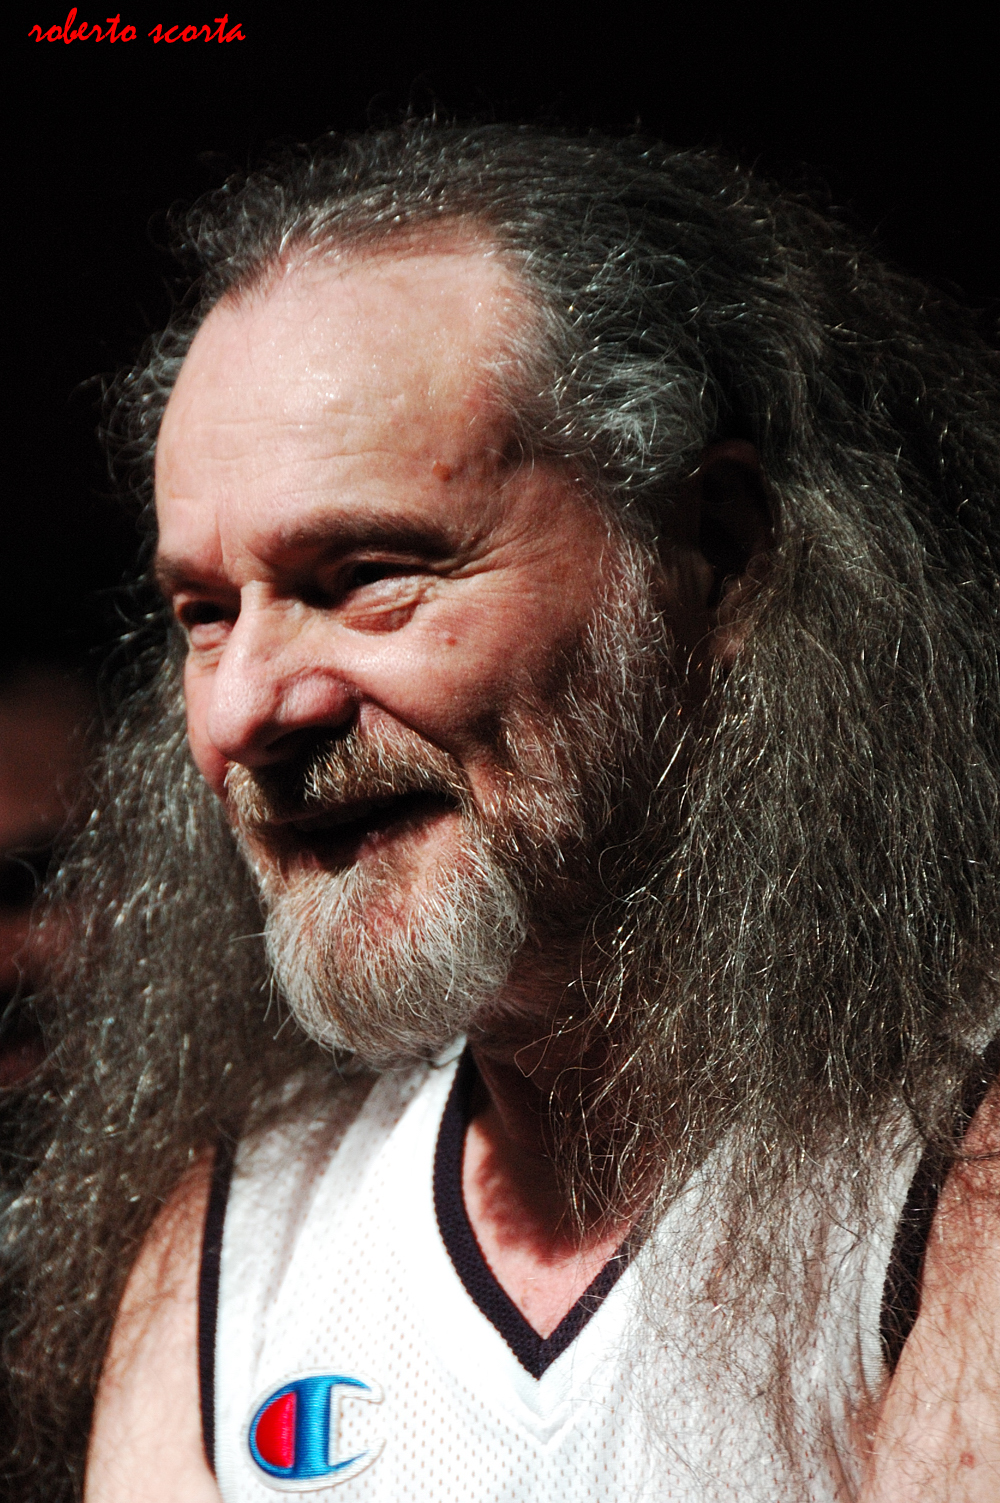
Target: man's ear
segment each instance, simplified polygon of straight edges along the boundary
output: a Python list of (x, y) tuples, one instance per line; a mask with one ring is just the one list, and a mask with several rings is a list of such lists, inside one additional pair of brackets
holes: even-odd
[(757, 451), (749, 442), (733, 439), (712, 444), (702, 454), (697, 470), (678, 493), (677, 529), (674, 543), (690, 561), (686, 599), (700, 619), (700, 651), (719, 664), (732, 664), (745, 636), (748, 623), (745, 608), (767, 575), (774, 533), (771, 506)]

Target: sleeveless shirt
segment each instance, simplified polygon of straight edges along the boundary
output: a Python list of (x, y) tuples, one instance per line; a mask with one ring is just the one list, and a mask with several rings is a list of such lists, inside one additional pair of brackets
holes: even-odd
[(200, 1350), (205, 1444), (225, 1503), (274, 1503), (276, 1493), (306, 1493), (326, 1503), (592, 1503), (694, 1503), (725, 1498), (747, 1503), (829, 1503), (854, 1497), (860, 1478), (858, 1415), (874, 1412), (915, 1312), (919, 1268), (936, 1192), (933, 1169), (912, 1130), (887, 1144), (876, 1213), (862, 1238), (839, 1213), (836, 1193), (804, 1210), (796, 1233), (806, 1255), (811, 1315), (776, 1391), (766, 1377), (766, 1340), (750, 1331), (740, 1373), (723, 1369), (711, 1358), (720, 1314), (697, 1295), (726, 1230), (714, 1217), (711, 1187), (724, 1165), (706, 1164), (632, 1258), (623, 1248), (546, 1341), (532, 1330), (489, 1271), (464, 1212), (459, 1175), (472, 1063), (467, 1056), (347, 1085), (321, 1120), (286, 1124), (240, 1146), (234, 1168), (220, 1155), (206, 1226), (202, 1267)]

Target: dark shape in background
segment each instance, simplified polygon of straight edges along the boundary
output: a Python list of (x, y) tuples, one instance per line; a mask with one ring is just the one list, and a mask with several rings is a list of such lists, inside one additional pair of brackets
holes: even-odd
[(990, 328), (1000, 290), (994, 253), (1000, 231), (995, 29), (975, 31), (968, 11), (827, 8), (819, 22), (804, 7), (602, 6), (593, 21), (562, 7), (469, 6), (454, 14), (434, 5), (274, 5), (231, 10), (248, 38), (242, 43), (153, 44), (146, 34), (157, 23), (213, 21), (215, 7), (196, 0), (122, 8), (140, 38), (130, 44), (35, 44), (29, 26), (61, 23), (66, 9), (32, 1), (8, 17), (8, 54), (22, 79), (21, 118), (8, 155), (15, 180), (15, 264), (7, 291), (16, 336), (12, 436), (15, 462), (5, 524), (4, 644), (9, 654), (49, 643), (63, 656), (108, 635), (110, 592), (135, 549), (135, 527), (110, 504), (101, 454), (94, 438), (98, 374), (113, 371), (168, 314), (163, 211), (173, 202), (194, 197), (276, 138), (306, 140), (331, 127), (347, 130), (396, 118), (407, 106), (488, 117), (551, 120), (623, 130), (634, 124), (681, 146), (717, 145), (787, 182), (828, 184), (830, 200), (878, 235), (884, 254), (935, 283), (963, 289)]

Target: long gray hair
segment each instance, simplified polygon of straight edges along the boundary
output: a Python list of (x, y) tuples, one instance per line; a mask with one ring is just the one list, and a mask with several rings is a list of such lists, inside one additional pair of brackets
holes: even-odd
[[(615, 1068), (590, 1105), (616, 1117), (615, 1157), (662, 1201), (727, 1133), (742, 1204), (767, 1205), (817, 1157), (837, 1149), (857, 1169), (893, 1102), (906, 1101), (921, 1132), (946, 1137), (957, 1088), (996, 1008), (1000, 754), (1000, 434), (997, 361), (958, 308), (885, 266), (812, 206), (706, 154), (498, 125), (469, 129), (419, 122), (291, 152), (210, 195), (176, 221), (178, 250), (195, 275), (168, 328), (116, 387), (108, 434), (123, 478), (147, 505), (158, 425), (185, 352), (212, 306), (257, 284), (285, 256), (382, 243), (463, 219), (491, 238), (520, 279), (537, 314), (531, 340), (503, 377), (522, 454), (562, 459), (645, 547), (668, 541), (679, 488), (711, 441), (738, 436), (757, 446), (768, 482), (775, 550), (737, 666), (716, 676), (704, 712), (687, 732), (681, 801), (649, 807), (645, 881), (619, 891), (601, 926), (605, 970), (581, 1002), (581, 1027), (616, 1030)], [(329, 1086), (339, 1068), (270, 1012), (255, 899), (219, 812), (194, 772), (184, 744), (175, 655), (155, 614), (137, 636), (135, 673), (101, 777), (95, 815), (64, 868), (60, 892), (80, 913), (76, 942), (44, 1011), (54, 1047), (46, 1068), (3, 1106), (10, 1196), (5, 1235), (13, 1487), (26, 1502), (75, 1496), (96, 1377), (123, 1282), (151, 1219), (191, 1159), (228, 1134)], [(610, 1177), (581, 1135), (559, 1145), (567, 1184)]]

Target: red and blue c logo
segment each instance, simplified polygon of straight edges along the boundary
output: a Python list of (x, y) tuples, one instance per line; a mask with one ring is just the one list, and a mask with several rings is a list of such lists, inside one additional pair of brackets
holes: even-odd
[(381, 1440), (353, 1456), (342, 1458), (338, 1455), (339, 1408), (342, 1397), (379, 1403), (383, 1396), (378, 1384), (354, 1375), (312, 1371), (293, 1376), (255, 1402), (245, 1433), (247, 1455), (261, 1481), (280, 1491), (299, 1492), (333, 1485), (350, 1479), (375, 1461), (384, 1447)]

